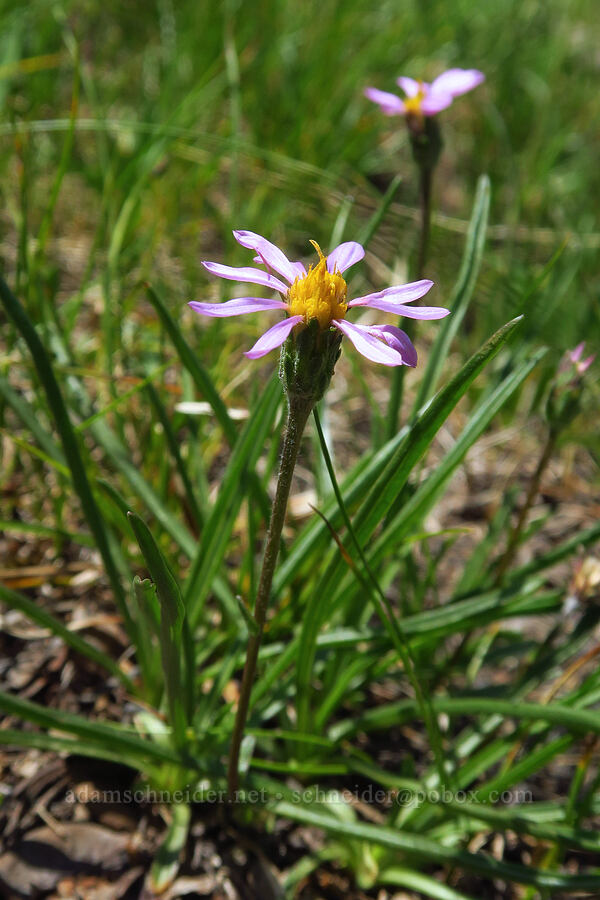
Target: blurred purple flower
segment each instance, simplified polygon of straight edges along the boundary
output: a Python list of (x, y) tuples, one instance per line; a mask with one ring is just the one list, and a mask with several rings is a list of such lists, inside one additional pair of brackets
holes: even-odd
[(595, 358), (595, 354), (590, 355), (586, 359), (581, 360), (585, 345), (585, 342), (581, 342), (571, 351), (567, 351), (567, 359), (575, 368), (578, 376), (582, 376), (592, 364)]
[(206, 269), (221, 278), (269, 287), (280, 294), (281, 300), (250, 297), (237, 298), (221, 303), (190, 302), (189, 306), (201, 315), (216, 317), (234, 316), (276, 309), (284, 310), (288, 317), (268, 329), (245, 355), (254, 360), (283, 344), (294, 328), (307, 326), (311, 320), (317, 319), (321, 329), (335, 328), (349, 338), (359, 352), (368, 359), (389, 366), (407, 365), (413, 367), (417, 365), (417, 352), (406, 333), (394, 325), (362, 325), (349, 323), (344, 319), (349, 308), (368, 307), (414, 319), (441, 319), (450, 311), (440, 307), (411, 307), (406, 305), (424, 296), (434, 284), (427, 279), (392, 287), (347, 301), (347, 285), (341, 273), (364, 258), (364, 249), (358, 242), (343, 242), (325, 258), (317, 242), (311, 241), (319, 256), (319, 262), (307, 270), (302, 262), (291, 262), (279, 248), (256, 233), (240, 230), (232, 232), (239, 244), (256, 252), (253, 262), (265, 265), (268, 271), (250, 267), (232, 267), (213, 262), (202, 262)]
[(454, 98), (471, 90), (485, 80), (484, 74), (474, 69), (452, 68), (440, 75), (430, 84), (404, 76), (398, 77), (397, 82), (405, 94), (404, 99), (397, 95), (369, 87), (364, 92), (366, 97), (379, 105), (383, 113), (389, 116), (395, 115), (416, 116), (433, 116), (449, 106)]

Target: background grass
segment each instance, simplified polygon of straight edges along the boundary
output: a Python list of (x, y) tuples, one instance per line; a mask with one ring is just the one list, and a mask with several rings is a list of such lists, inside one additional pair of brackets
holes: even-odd
[[(226, 298), (227, 286), (214, 285), (199, 264), (202, 258), (225, 258), (234, 265), (248, 258), (230, 236), (232, 226), (256, 230), (282, 243), (292, 255), (307, 257), (309, 236), (328, 246), (337, 221), (337, 237), (353, 238), (393, 174), (402, 173), (403, 184), (373, 248), (377, 258), (354, 279), (354, 290), (362, 290), (361, 279), (385, 279), (377, 260), (404, 274), (414, 246), (415, 176), (402, 120), (385, 118), (361, 93), (366, 84), (393, 91), (398, 73), (430, 78), (452, 65), (475, 66), (486, 72), (487, 84), (458, 102), (442, 116), (446, 146), (436, 185), (437, 219), (428, 270), (439, 286), (436, 301), (443, 302), (452, 284), (477, 176), (487, 171), (492, 181), (492, 245), (467, 326), (474, 344), (513, 315), (529, 311), (529, 328), (560, 349), (598, 331), (598, 272), (594, 264), (600, 242), (597, 214), (600, 98), (596, 89), (598, 28), (592, 2), (425, 3), (312, 2), (206, 3), (162, 1), (142, 7), (111, 3), (3, 3), (0, 97), (3, 116), (0, 165), (3, 176), (4, 255), (9, 267), (29, 268), (36, 255), (35, 243), (22, 237), (44, 228), (43, 239), (54, 239), (32, 291), (55, 308), (62, 323), (75, 285), (85, 311), (98, 290), (110, 339), (104, 344), (108, 365), (123, 364), (141, 348), (141, 335), (126, 334), (127, 315), (140, 301), (136, 287), (143, 278), (165, 282), (169, 304), (197, 330), (200, 350), (213, 366), (239, 365), (239, 355), (229, 353), (257, 323), (194, 322), (180, 303), (192, 297)], [(72, 144), (66, 137), (78, 68), (81, 82)], [(65, 174), (51, 222), (44, 222), (60, 168)], [(534, 279), (559, 248), (563, 251), (549, 276), (539, 284)]]

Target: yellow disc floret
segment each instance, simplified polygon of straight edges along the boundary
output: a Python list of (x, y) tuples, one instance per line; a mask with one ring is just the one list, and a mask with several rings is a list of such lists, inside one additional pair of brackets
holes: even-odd
[(316, 241), (311, 241), (319, 256), (319, 261), (315, 267), (310, 267), (306, 276), (296, 278), (288, 292), (288, 308), (291, 316), (302, 315), (307, 325), (312, 319), (317, 319), (322, 330), (329, 327), (333, 319), (344, 319), (347, 309), (347, 284), (337, 269), (331, 274), (327, 268), (327, 261)]
[(419, 89), (415, 96), (411, 97), (406, 97), (404, 100), (404, 106), (406, 115), (411, 116), (422, 116), (422, 102), (425, 96), (425, 91), (422, 82), (419, 82)]

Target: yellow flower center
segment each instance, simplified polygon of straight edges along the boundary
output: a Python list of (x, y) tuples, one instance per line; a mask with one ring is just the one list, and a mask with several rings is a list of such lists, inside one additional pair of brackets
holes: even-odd
[(313, 319), (317, 319), (322, 330), (328, 328), (333, 319), (342, 319), (346, 316), (347, 306), (346, 298), (347, 292), (347, 284), (337, 269), (331, 274), (327, 269), (327, 261), (316, 241), (310, 241), (319, 255), (319, 261), (315, 267), (310, 267), (306, 276), (297, 277), (289, 289), (287, 297), (290, 316), (302, 315), (306, 325)]
[(420, 87), (416, 95), (412, 97), (406, 97), (404, 100), (405, 111), (406, 115), (411, 115), (418, 116), (422, 115), (421, 106), (423, 100), (425, 96), (425, 93), (422, 82), (419, 82)]

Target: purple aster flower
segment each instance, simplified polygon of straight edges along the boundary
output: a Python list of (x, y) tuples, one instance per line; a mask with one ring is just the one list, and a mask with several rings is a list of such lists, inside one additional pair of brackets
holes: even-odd
[(267, 330), (245, 355), (252, 359), (259, 358), (283, 344), (293, 330), (303, 328), (316, 318), (322, 331), (333, 327), (349, 338), (359, 352), (368, 359), (388, 366), (407, 365), (413, 367), (417, 365), (417, 352), (406, 333), (394, 325), (360, 325), (345, 321), (349, 308), (367, 307), (414, 319), (441, 319), (450, 311), (439, 307), (412, 307), (408, 305), (426, 294), (434, 283), (428, 279), (396, 286), (347, 301), (347, 285), (341, 274), (364, 257), (365, 251), (359, 243), (350, 241), (341, 244), (325, 258), (317, 242), (311, 241), (319, 256), (319, 262), (307, 270), (302, 262), (291, 262), (279, 248), (258, 234), (241, 230), (232, 232), (239, 244), (255, 252), (254, 262), (264, 265), (268, 271), (252, 267), (232, 267), (213, 262), (202, 262), (206, 269), (221, 278), (265, 286), (279, 293), (281, 300), (252, 297), (237, 298), (221, 303), (190, 302), (189, 306), (201, 315), (223, 317), (280, 309), (287, 313), (287, 317)]
[(567, 368), (569, 362), (573, 365), (578, 376), (582, 376), (592, 364), (595, 359), (595, 353), (583, 360), (581, 359), (585, 346), (585, 342), (580, 342), (572, 351), (568, 351), (566, 355), (567, 363)]
[(433, 116), (449, 106), (454, 98), (471, 90), (485, 80), (485, 76), (479, 70), (452, 68), (440, 75), (430, 84), (404, 76), (398, 77), (397, 82), (405, 94), (405, 98), (373, 88), (366, 88), (364, 92), (366, 97), (379, 105), (383, 113), (389, 116), (400, 115), (411, 117)]

